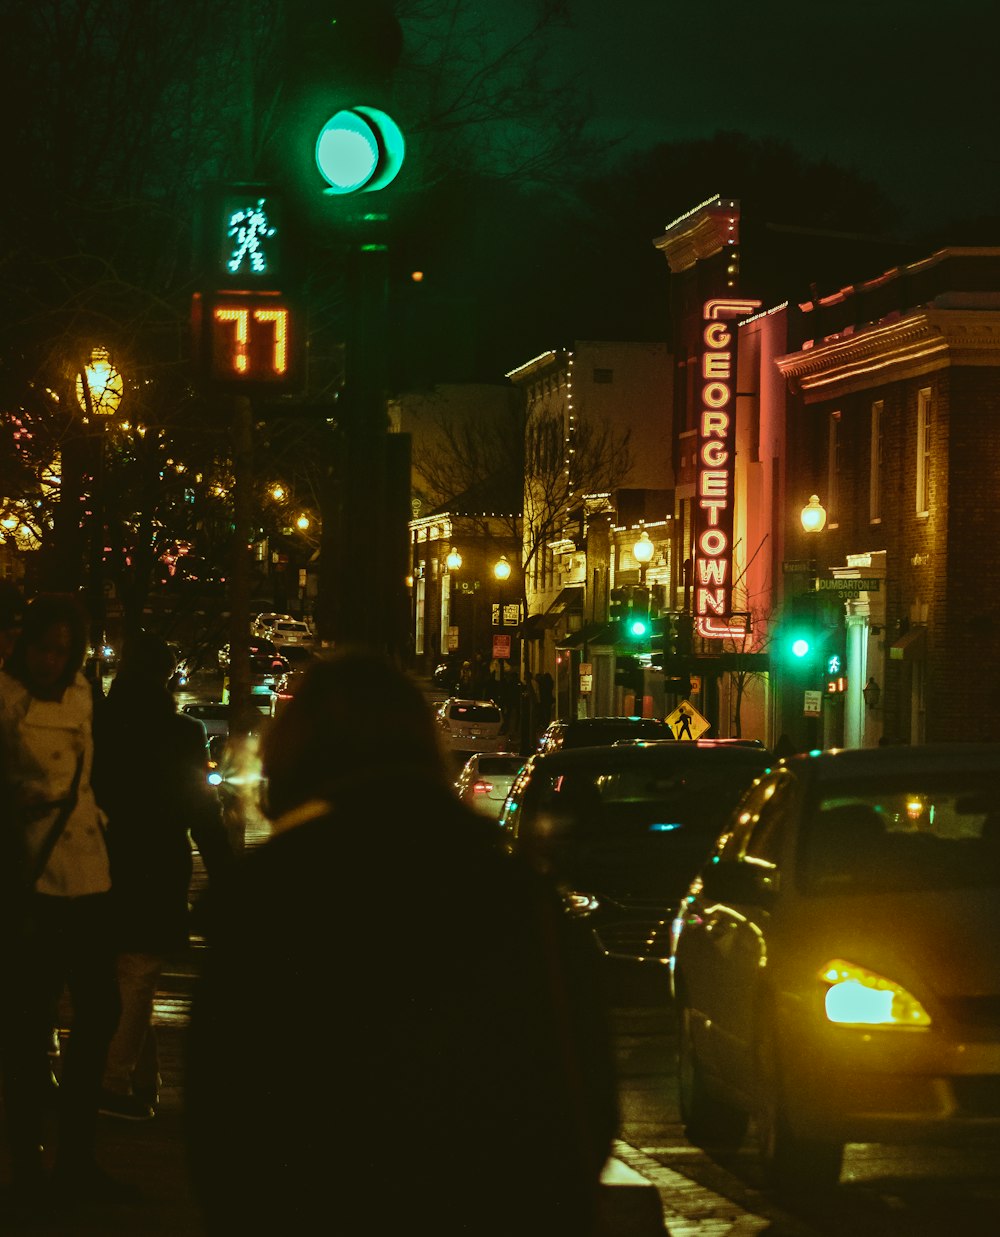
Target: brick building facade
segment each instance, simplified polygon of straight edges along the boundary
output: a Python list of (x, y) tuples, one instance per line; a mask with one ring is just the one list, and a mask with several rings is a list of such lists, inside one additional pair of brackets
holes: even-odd
[[(816, 560), (819, 583), (835, 601), (829, 613), (843, 626), (848, 690), (839, 701), (824, 701), (822, 742), (861, 747), (884, 741), (914, 741), (1000, 739), (1000, 545), (994, 532), (1000, 512), (1000, 429), (1000, 249), (951, 249), (800, 306), (808, 340), (776, 361), (791, 393), (787, 430), (785, 542)], [(797, 525), (799, 509), (815, 492), (827, 510), (826, 528), (809, 538)], [(869, 588), (853, 587), (852, 580), (871, 583)]]

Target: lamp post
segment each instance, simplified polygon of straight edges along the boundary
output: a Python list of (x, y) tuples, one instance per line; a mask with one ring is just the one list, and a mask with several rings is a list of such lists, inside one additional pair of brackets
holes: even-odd
[(99, 345), (92, 348), (88, 359), (80, 366), (76, 379), (76, 394), (85, 425), (96, 419), (97, 448), (93, 479), (90, 550), (90, 565), (88, 583), (90, 622), (90, 641), (99, 659), (105, 636), (105, 609), (103, 567), (105, 533), (104, 464), (108, 420), (117, 414), (122, 400), (124, 386), (122, 376), (112, 363), (108, 349)]
[(655, 547), (646, 531), (642, 528), (639, 538), (632, 547), (633, 558), (639, 563), (640, 576), (639, 581), (640, 587), (645, 586), (646, 574), (647, 567), (652, 558), (655, 551)]
[(504, 583), (509, 579), (511, 572), (511, 567), (506, 555), (501, 555), (499, 559), (494, 566), (493, 571), (499, 587), (499, 620), (498, 624), (502, 629), (504, 626)]
[[(819, 501), (818, 495), (813, 494), (800, 513), (800, 520), (802, 527), (806, 534), (812, 536), (822, 531), (826, 523), (827, 514), (826, 510)], [(810, 554), (809, 571), (811, 580), (815, 581), (817, 572), (815, 556)]]

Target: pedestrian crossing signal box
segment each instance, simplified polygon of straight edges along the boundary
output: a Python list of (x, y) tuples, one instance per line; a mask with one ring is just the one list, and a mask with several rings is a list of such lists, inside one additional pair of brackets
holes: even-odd
[(275, 291), (234, 291), (194, 294), (192, 306), (192, 328), (194, 348), (202, 376), (211, 382), (231, 388), (289, 388), (299, 384), (300, 331), (298, 315), (288, 298)]

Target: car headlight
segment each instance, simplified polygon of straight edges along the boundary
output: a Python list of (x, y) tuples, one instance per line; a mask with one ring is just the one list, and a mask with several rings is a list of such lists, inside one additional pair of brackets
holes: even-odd
[(830, 1022), (840, 1025), (875, 1026), (902, 1028), (925, 1028), (931, 1026), (931, 1019), (921, 1002), (899, 983), (842, 959), (835, 959), (820, 969), (819, 978), (828, 986), (825, 997), (825, 1013)]
[(598, 898), (591, 894), (572, 891), (568, 891), (563, 894), (565, 909), (569, 914), (574, 915), (586, 916), (598, 910), (601, 904)]

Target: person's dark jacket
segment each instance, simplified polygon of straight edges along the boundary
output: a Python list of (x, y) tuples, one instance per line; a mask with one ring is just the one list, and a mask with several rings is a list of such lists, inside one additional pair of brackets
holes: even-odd
[(213, 877), (233, 863), (233, 857), (223, 823), (217, 793), (208, 783), (206, 736), (202, 722), (179, 713), (168, 689), (141, 681), (130, 683), (120, 677), (113, 684), (96, 720), (94, 784), (99, 803), (108, 816), (108, 841), (119, 950), (167, 955), (184, 950), (189, 942), (189, 888), (193, 869), (192, 838)]
[(244, 857), (208, 915), (208, 955), (193, 1006), (187, 1054), (186, 1115), (193, 1178), (212, 1233), (307, 1233), (336, 1230), (341, 1222), (369, 1233), (417, 1231), (489, 1237), (591, 1235), (598, 1177), (618, 1128), (614, 1071), (593, 946), (567, 919), (551, 886), (537, 873), (496, 849), (490, 826), (459, 804), (446, 788), (390, 778), (316, 819), (294, 825)]

